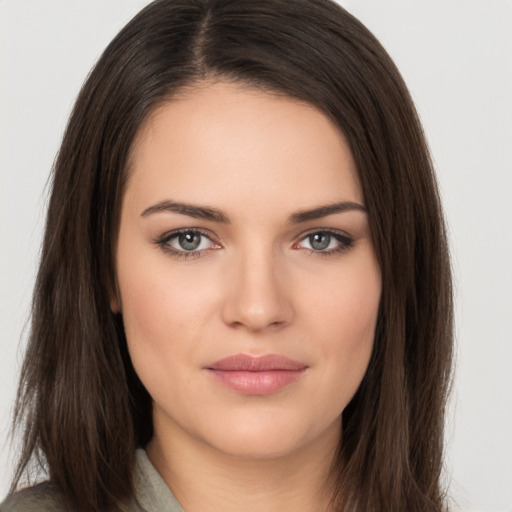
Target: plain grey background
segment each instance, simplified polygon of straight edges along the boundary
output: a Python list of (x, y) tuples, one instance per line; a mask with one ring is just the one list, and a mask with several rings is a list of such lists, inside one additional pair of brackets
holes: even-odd
[[(447, 432), (447, 473), (455, 510), (486, 512), (512, 512), (512, 36), (512, 0), (347, 0), (339, 2), (364, 22), (382, 42), (396, 62), (410, 88), (426, 130), (437, 169), (450, 231), (457, 296), (457, 370)], [(12, 468), (12, 455), (7, 438), (9, 417), (23, 348), (28, 313), (43, 225), (47, 177), (74, 99), (91, 66), (114, 35), (148, 0), (0, 0), (0, 431), (0, 497), (6, 493)]]

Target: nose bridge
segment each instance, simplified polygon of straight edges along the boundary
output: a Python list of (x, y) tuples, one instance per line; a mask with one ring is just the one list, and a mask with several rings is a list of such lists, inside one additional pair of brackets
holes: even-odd
[(224, 307), (224, 318), (227, 323), (232, 325), (243, 326), (252, 331), (261, 330), (271, 326), (275, 327), (284, 325), (290, 321), (293, 314), (292, 307), (287, 291), (286, 278), (280, 256), (273, 246), (268, 243), (263, 243), (246, 245), (237, 250), (231, 263), (230, 284)]

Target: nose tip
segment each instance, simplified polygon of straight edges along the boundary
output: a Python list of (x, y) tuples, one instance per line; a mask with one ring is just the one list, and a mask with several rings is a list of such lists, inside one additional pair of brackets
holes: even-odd
[(293, 308), (288, 294), (284, 275), (278, 272), (274, 261), (271, 259), (267, 262), (259, 262), (251, 264), (247, 262), (238, 266), (238, 270), (231, 275), (231, 281), (223, 310), (224, 322), (232, 327), (245, 328), (250, 331), (255, 332), (268, 329), (275, 330), (281, 328), (289, 323), (293, 316)]
[(267, 329), (277, 329), (287, 323), (283, 317), (285, 315), (278, 315), (277, 307), (272, 309), (266, 305), (251, 303), (245, 304), (242, 302), (238, 302), (235, 313), (231, 315), (227, 314), (227, 323), (235, 327), (244, 327), (253, 332), (255, 332)]

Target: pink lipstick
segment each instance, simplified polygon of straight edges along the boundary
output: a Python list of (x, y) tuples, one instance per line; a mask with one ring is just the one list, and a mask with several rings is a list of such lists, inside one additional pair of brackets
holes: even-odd
[(242, 394), (255, 395), (266, 395), (276, 392), (294, 382), (301, 377), (307, 368), (307, 365), (281, 355), (271, 354), (257, 357), (244, 354), (237, 354), (219, 360), (205, 367), (209, 374), (221, 384)]

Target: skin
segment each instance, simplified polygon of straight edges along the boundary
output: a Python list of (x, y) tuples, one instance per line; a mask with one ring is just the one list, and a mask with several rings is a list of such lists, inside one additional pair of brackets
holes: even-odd
[[(147, 448), (148, 456), (187, 512), (201, 511), (207, 502), (210, 510), (281, 511), (328, 510), (327, 475), (341, 435), (341, 413), (355, 393), (365, 373), (372, 350), (382, 282), (372, 243), (357, 171), (345, 138), (323, 113), (307, 103), (230, 83), (216, 82), (194, 87), (156, 110), (143, 125), (132, 150), (131, 169), (123, 201), (117, 251), (118, 298), (112, 301), (112, 309), (122, 311), (130, 353), (136, 372), (154, 400), (154, 437)], [(244, 394), (220, 384), (205, 368), (223, 357), (241, 353), (256, 356), (276, 353), (300, 362), (307, 368), (296, 381), (268, 395)], [(220, 210), (226, 219), (202, 219), (164, 208), (169, 201)], [(185, 252), (173, 230), (198, 228), (204, 234), (198, 251)], [(293, 214), (343, 202), (356, 203), (347, 210), (307, 219)], [(335, 231), (327, 250), (314, 248), (310, 234)]]

